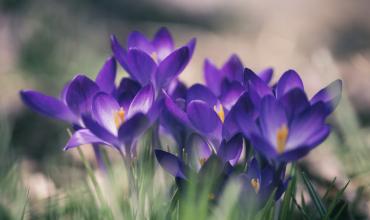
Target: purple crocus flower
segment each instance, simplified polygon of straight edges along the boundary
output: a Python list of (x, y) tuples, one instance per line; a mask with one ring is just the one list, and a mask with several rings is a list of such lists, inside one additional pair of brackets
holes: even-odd
[(111, 45), (113, 53), (116, 59), (132, 78), (137, 81), (143, 86), (147, 85), (148, 83), (152, 82), (157, 92), (161, 92), (161, 88), (166, 90), (170, 84), (184, 69), (188, 63), (193, 53), (195, 46), (195, 39), (190, 40), (188, 44), (177, 49), (174, 46), (174, 42), (170, 33), (166, 28), (160, 28), (154, 37), (152, 41), (149, 40), (139, 32), (135, 31), (130, 34), (127, 41), (127, 45), (126, 49), (119, 43), (115, 36), (111, 36)]
[(105, 63), (96, 78), (95, 82), (83, 75), (78, 75), (68, 83), (65, 86), (61, 93), (60, 98), (52, 97), (33, 90), (22, 90), (20, 93), (22, 99), (25, 104), (33, 110), (43, 115), (65, 121), (83, 128), (81, 115), (89, 112), (91, 104), (92, 98), (97, 92), (102, 91), (109, 93), (113, 93), (115, 88), (114, 83), (116, 75), (116, 64), (114, 58), (109, 58)]
[[(230, 95), (232, 96), (236, 94), (240, 94), (245, 91), (246, 88), (244, 84), (244, 66), (240, 59), (237, 55), (233, 54), (229, 58), (223, 65), (221, 68), (217, 68), (209, 59), (206, 59), (204, 63), (204, 76), (206, 84), (210, 89), (217, 97), (224, 102), (230, 102)], [(273, 73), (273, 68), (267, 68), (257, 74), (267, 85), (271, 81)]]
[(84, 144), (90, 144), (94, 143), (103, 144), (114, 147), (126, 156), (132, 157), (135, 153), (135, 149), (133, 147), (137, 139), (155, 120), (158, 116), (161, 103), (159, 101), (155, 101), (155, 94), (153, 86), (150, 84), (141, 89), (134, 98), (128, 107), (120, 105), (113, 96), (103, 92), (100, 92), (95, 95), (92, 101), (92, 106), (91, 115), (85, 115), (82, 120), (87, 129), (81, 129), (75, 132), (66, 145), (65, 150)]

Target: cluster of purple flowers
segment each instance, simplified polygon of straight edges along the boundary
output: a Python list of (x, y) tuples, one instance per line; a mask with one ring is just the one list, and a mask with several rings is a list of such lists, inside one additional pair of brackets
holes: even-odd
[[(237, 55), (232, 55), (220, 69), (209, 60), (205, 60), (204, 65), (205, 84), (194, 84), (189, 88), (177, 78), (190, 61), (196, 44), (195, 38), (191, 40), (184, 46), (176, 48), (171, 35), (166, 28), (160, 28), (151, 41), (139, 32), (133, 32), (129, 35), (126, 47), (122, 46), (116, 38), (112, 35), (111, 44), (113, 56), (107, 59), (94, 81), (83, 75), (78, 75), (65, 85), (59, 98), (51, 97), (35, 91), (21, 90), (22, 101), (33, 110), (42, 114), (71, 123), (75, 131), (64, 148), (67, 150), (85, 144), (91, 144), (95, 147), (106, 146), (116, 149), (126, 158), (131, 160), (136, 158), (138, 142), (145, 132), (151, 129), (156, 140), (151, 147), (159, 164), (168, 172), (175, 177), (180, 186), (187, 183), (192, 175), (200, 176), (205, 175), (210, 166), (217, 168), (218, 175), (222, 176), (218, 188), (231, 176), (236, 177), (242, 181), (245, 192), (253, 193), (263, 201), (276, 189), (275, 199), (279, 198), (286, 188), (288, 180), (285, 173), (286, 165), (303, 157), (327, 138), (330, 132), (330, 127), (326, 122), (327, 117), (332, 113), (340, 100), (342, 83), (338, 79), (309, 99), (306, 94), (302, 80), (294, 70), (287, 70), (275, 84), (270, 84), (274, 70), (269, 68), (257, 73), (245, 67)], [(171, 136), (177, 145), (177, 156), (164, 150), (161, 145), (161, 136)], [(122, 79), (116, 87), (116, 61), (130, 75)]]

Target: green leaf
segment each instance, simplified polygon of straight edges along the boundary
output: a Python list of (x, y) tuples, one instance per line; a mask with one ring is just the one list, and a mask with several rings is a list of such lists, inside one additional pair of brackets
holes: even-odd
[(326, 208), (318, 194), (314, 188), (314, 187), (312, 184), (312, 183), (304, 172), (301, 173), (304, 183), (316, 208), (318, 211), (320, 218), (323, 219), (327, 214), (328, 213)]

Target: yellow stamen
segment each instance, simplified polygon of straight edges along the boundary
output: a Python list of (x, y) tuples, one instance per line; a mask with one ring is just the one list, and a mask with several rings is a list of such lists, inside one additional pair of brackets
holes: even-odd
[(158, 56), (156, 52), (152, 52), (151, 55), (152, 58), (155, 62), (158, 58)]
[(214, 111), (216, 112), (220, 119), (222, 123), (224, 122), (225, 118), (225, 114), (224, 109), (222, 105), (221, 104), (218, 110), (216, 104), (214, 107)]
[(199, 162), (201, 165), (202, 167), (206, 161), (206, 158), (201, 158), (200, 157)]
[(251, 179), (250, 183), (252, 187), (255, 191), (257, 194), (259, 192), (260, 188), (260, 184), (258, 179), (254, 178), (252, 179)]
[(286, 144), (288, 136), (289, 131), (287, 126), (284, 123), (278, 130), (276, 136), (277, 149), (278, 153), (283, 153), (286, 147)]
[(122, 107), (119, 109), (120, 110), (116, 112), (114, 116), (114, 119), (116, 127), (119, 128), (122, 123), (124, 122), (125, 118), (125, 112), (123, 108)]

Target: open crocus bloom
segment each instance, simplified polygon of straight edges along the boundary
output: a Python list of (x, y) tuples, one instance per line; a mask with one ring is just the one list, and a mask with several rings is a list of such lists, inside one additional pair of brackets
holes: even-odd
[[(330, 128), (325, 122), (326, 117), (325, 106), (322, 102), (320, 102), (312, 106), (308, 106), (301, 110), (289, 114), (290, 110), (285, 108), (283, 103), (279, 102), (274, 96), (265, 96), (261, 102), (261, 110), (259, 118), (258, 128), (253, 131), (249, 134), (251, 142), (257, 151), (258, 151), (268, 158), (277, 161), (282, 161), (286, 162), (299, 159), (307, 154), (311, 150), (322, 142), (330, 133)], [(244, 127), (244, 131), (248, 130)]]
[(127, 49), (123, 48), (118, 41), (115, 36), (112, 36), (111, 41), (111, 46), (115, 57), (124, 69), (127, 71), (131, 78), (138, 81), (143, 87), (152, 81), (157, 92), (168, 87), (171, 82), (182, 72), (188, 63), (193, 53), (195, 46), (195, 39), (190, 40), (188, 44), (178, 49), (174, 49), (174, 43), (171, 35), (166, 28), (160, 28), (152, 41), (151, 41), (139, 32), (132, 32), (128, 38), (127, 45)]
[(41, 114), (68, 122), (75, 125), (82, 127), (81, 115), (89, 112), (92, 98), (97, 92), (102, 91), (110, 94), (113, 93), (115, 88), (114, 83), (116, 75), (116, 63), (114, 58), (108, 58), (96, 78), (95, 82), (83, 75), (77, 75), (68, 83), (67, 83), (62, 91), (59, 99), (45, 95), (39, 92), (30, 90), (24, 90), (20, 92), (23, 102), (33, 110)]
[(159, 105), (154, 100), (154, 91), (153, 86), (149, 84), (146, 87), (142, 88), (134, 98), (128, 108), (121, 106), (113, 96), (102, 92), (97, 93), (94, 97), (92, 104), (92, 114), (83, 117), (83, 121), (85, 125), (86, 129), (82, 129), (75, 132), (67, 144), (65, 150), (84, 144), (97, 143), (103, 144), (114, 147), (124, 154), (127, 155), (132, 156), (133, 151), (132, 147), (136, 140), (150, 125), (158, 116), (159, 112)]

